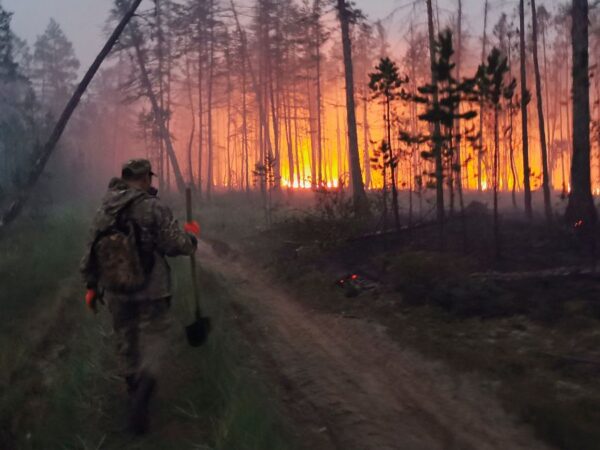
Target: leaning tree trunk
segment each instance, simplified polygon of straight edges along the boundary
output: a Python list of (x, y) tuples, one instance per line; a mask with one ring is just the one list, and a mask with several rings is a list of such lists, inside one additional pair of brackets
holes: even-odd
[(591, 191), (590, 142), (590, 133), (589, 70), (588, 25), (588, 0), (573, 0), (572, 7), (572, 41), (573, 63), (572, 69), (573, 83), (573, 150), (571, 172), (571, 189), (566, 214), (567, 223), (580, 227), (585, 224), (587, 230), (597, 222), (597, 213), (595, 208)]
[(159, 127), (161, 137), (165, 144), (168, 156), (171, 162), (177, 185), (179, 192), (183, 194), (186, 189), (186, 185), (177, 158), (170, 134), (167, 129), (164, 112), (160, 107), (159, 102), (152, 88), (150, 77), (146, 64), (146, 59), (142, 49), (141, 36), (135, 30), (131, 30), (131, 35), (135, 53), (141, 76), (141, 81), (146, 93), (147, 98), (151, 103), (155, 120)]
[(48, 161), (63, 133), (72, 115), (91, 82), (105, 59), (110, 53), (123, 31), (134, 15), (143, 0), (134, 0), (118, 25), (90, 67), (63, 111), (48, 140), (41, 150), (30, 170), (27, 176), (25, 185), (20, 191), (16, 199), (14, 199), (7, 210), (0, 217), (0, 231), (17, 218), (29, 198), (32, 190), (39, 179)]
[(368, 204), (361, 172), (358, 143), (355, 104), (352, 53), (350, 33), (350, 21), (348, 7), (345, 0), (338, 0), (337, 5), (342, 34), (343, 53), (344, 59), (346, 87), (346, 101), (349, 145), (349, 156), (354, 208), (356, 215), (364, 215), (368, 210)]
[(521, 104), (522, 126), (523, 163), (524, 191), (525, 212), (528, 219), (532, 219), (532, 203), (530, 179), (529, 153), (528, 130), (528, 113), (527, 108), (529, 100), (529, 94), (527, 88), (526, 65), (525, 36), (525, 15), (524, 0), (520, 0), (519, 8), (520, 22), (520, 63), (521, 85)]
[(190, 136), (188, 141), (187, 154), (188, 174), (188, 178), (190, 186), (195, 189), (195, 181), (193, 167), (193, 159), (192, 154), (196, 128), (196, 118), (194, 102), (192, 90), (192, 85), (190, 65), (190, 61), (188, 56), (186, 53), (185, 62), (185, 69), (187, 93), (190, 109), (192, 126), (191, 124)]
[(546, 133), (544, 118), (542, 94), (541, 81), (538, 56), (538, 29), (536, 7), (535, 0), (531, 0), (533, 35), (533, 53), (536, 91), (538, 119), (542, 161), (543, 177), (542, 184), (544, 200), (544, 209), (546, 220), (549, 224), (552, 220), (552, 212), (550, 190), (550, 182)]
[[(438, 222), (442, 224), (444, 220), (445, 209), (444, 204), (443, 177), (443, 167), (440, 123), (436, 120), (434, 123), (433, 138), (433, 149), (435, 160), (436, 196), (437, 218)], [(427, 0), (429, 39), (430, 54), (431, 74), (431, 84), (433, 87), (433, 107), (436, 111), (439, 107), (439, 100), (437, 87), (438, 83), (435, 65), (436, 58), (434, 34), (433, 15), (432, 0)]]

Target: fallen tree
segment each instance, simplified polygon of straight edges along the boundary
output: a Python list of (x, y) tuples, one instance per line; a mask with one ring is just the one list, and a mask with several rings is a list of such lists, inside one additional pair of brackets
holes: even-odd
[(31, 192), (39, 179), (45, 168), (49, 159), (56, 147), (71, 117), (87, 89), (103, 62), (110, 53), (127, 25), (131, 20), (143, 0), (133, 0), (130, 6), (102, 49), (88, 70), (64, 109), (50, 136), (44, 146), (40, 148), (36, 160), (26, 175), (24, 185), (8, 208), (0, 217), (0, 232), (17, 218), (30, 196)]

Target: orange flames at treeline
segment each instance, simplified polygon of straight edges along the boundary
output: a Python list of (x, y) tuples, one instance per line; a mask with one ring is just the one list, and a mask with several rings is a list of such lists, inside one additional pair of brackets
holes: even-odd
[[(274, 182), (287, 189), (312, 189), (317, 185), (329, 188), (337, 188), (341, 185), (348, 185), (347, 131), (344, 105), (336, 105), (329, 99), (343, 96), (342, 87), (325, 91), (324, 101), (321, 176), (318, 176), (319, 169), (313, 159), (317, 159), (310, 136), (310, 118), (295, 119), (291, 126), (293, 136), (291, 140), (292, 158), (287, 154), (290, 144), (284, 136), (278, 143), (274, 142), (275, 136), (271, 134), (272, 148), (278, 148), (279, 175)], [(256, 162), (261, 160), (258, 145), (248, 144), (249, 163), (246, 169), (243, 146), (239, 133), (235, 132), (228, 139), (226, 133), (228, 117), (225, 110), (215, 109), (217, 127), (213, 136), (216, 151), (213, 155), (214, 173), (213, 186), (245, 189), (247, 184), (253, 187), (257, 183), (253, 174)], [(384, 125), (377, 102), (369, 101), (366, 106), (367, 115), (359, 116), (358, 131), (366, 134), (359, 144), (363, 177), (367, 189), (380, 189), (383, 184), (381, 172), (372, 167), (370, 161), (384, 136)], [(410, 151), (397, 142), (393, 150), (400, 155), (397, 180), (399, 190), (419, 190), (419, 183), (426, 184), (427, 178), (426, 173), (433, 173), (433, 165), (421, 158), (419, 152), (428, 148), (412, 149), (413, 155), (406, 155)], [(511, 164), (508, 152), (509, 143), (505, 140), (501, 143), (501, 152), (499, 188), (503, 191), (514, 189), (521, 192), (523, 184), (523, 166), (519, 122), (515, 119), (514, 140), (513, 145), (515, 150)], [(555, 190), (569, 190), (570, 144), (566, 137), (570, 134), (566, 122), (560, 130), (554, 130), (554, 134), (562, 136), (550, 146), (551, 184)], [(478, 190), (478, 174), (477, 150), (467, 144), (463, 144), (462, 159), (463, 189)], [(537, 136), (535, 122), (532, 118), (530, 126), (531, 133), (530, 150), (531, 184), (533, 190), (541, 188), (542, 178), (541, 148)], [(491, 137), (484, 139), (485, 148), (482, 157), (481, 191), (492, 189), (492, 155), (493, 143)], [(175, 111), (173, 123), (173, 133), (177, 142), (185, 142), (190, 128), (188, 113), (180, 109)], [(597, 171), (593, 173), (594, 195), (600, 195), (600, 152), (597, 151)], [(198, 180), (197, 155), (193, 156), (192, 162), (195, 180)], [(239, 131), (240, 117), (233, 117), (231, 128)], [(179, 149), (178, 154), (181, 160), (185, 161), (183, 149)], [(249, 140), (255, 142), (257, 137), (250, 132)], [(408, 111), (398, 110), (399, 116)], [(157, 154), (150, 156), (157, 162)], [(566, 105), (561, 113), (566, 116)], [(250, 111), (251, 120), (256, 120)], [(289, 120), (284, 116), (279, 119)]]
[[(286, 189), (311, 189), (317, 186), (335, 188), (348, 185), (349, 171), (344, 75), (338, 24), (333, 13), (324, 12), (317, 20), (328, 31), (325, 45), (313, 46), (314, 34), (305, 34), (302, 42), (291, 39), (298, 30), (278, 30), (282, 49), (273, 41), (266, 44), (269, 50), (264, 50), (264, 37), (252, 32), (257, 25), (243, 27), (248, 44), (246, 56), (240, 51), (240, 29), (230, 17), (219, 26), (228, 31), (231, 41), (220, 45), (213, 56), (216, 74), (210, 79), (208, 52), (199, 66), (192, 51), (173, 67), (167, 106), (171, 111), (169, 123), (179, 163), (186, 181), (207, 186), (242, 190), (256, 187), (255, 171), (258, 164), (264, 163), (266, 154), (274, 155), (273, 184)], [(570, 63), (568, 41), (564, 34), (569, 25), (557, 19), (556, 24), (545, 23), (543, 30), (547, 45), (543, 52), (542, 77), (551, 187), (568, 192), (571, 150)], [(368, 90), (369, 76), (381, 57), (390, 54), (384, 35), (377, 36), (377, 26), (353, 31), (356, 110), (362, 175), (367, 189), (380, 189), (384, 183), (381, 172), (370, 162), (385, 135), (382, 103)], [(501, 113), (500, 120), (499, 190), (523, 189), (523, 168), (520, 114), (514, 115), (510, 134), (508, 113)], [(483, 117), (483, 150), (480, 155), (465, 139), (461, 144), (462, 188), (469, 190), (491, 190), (493, 163), (493, 131), (490, 113)], [(426, 30), (418, 28), (424, 20), (413, 12), (410, 34), (400, 51), (391, 57), (410, 80), (405, 89), (412, 91), (429, 81)], [(431, 162), (421, 158), (421, 152), (429, 149), (427, 144), (409, 147), (393, 139), (392, 150), (399, 158), (396, 181), (399, 189), (417, 191), (425, 188), (434, 170)], [(529, 105), (531, 186), (535, 190), (542, 186), (542, 162), (537, 123), (536, 104), (533, 100)], [(394, 107), (394, 136), (400, 129), (428, 134), (428, 125), (417, 118), (424, 108), (397, 100)], [(164, 184), (174, 184), (172, 165), (158, 140), (146, 138), (143, 145), (147, 154), (162, 173)], [(511, 76), (517, 76), (519, 60), (514, 55), (515, 33), (493, 34), (488, 29), (487, 46), (513, 50)], [(463, 76), (474, 75), (481, 42), (473, 39), (463, 48)], [(600, 147), (594, 141), (592, 173), (594, 194), (600, 194)], [(600, 77), (595, 77), (591, 88), (597, 117), (600, 96)], [(480, 126), (477, 118), (462, 123), (463, 130)], [(270, 16), (271, 24), (264, 25), (267, 30), (275, 30), (279, 20)], [(535, 91), (530, 74), (528, 88), (535, 100)], [(532, 72), (531, 57), (528, 53), (527, 69)], [(285, 10), (280, 13), (292, 17), (295, 13)], [(301, 5), (294, 5), (294, 11), (302, 11)], [(468, 108), (478, 110), (477, 104), (469, 104)], [(509, 27), (506, 21), (498, 26)]]

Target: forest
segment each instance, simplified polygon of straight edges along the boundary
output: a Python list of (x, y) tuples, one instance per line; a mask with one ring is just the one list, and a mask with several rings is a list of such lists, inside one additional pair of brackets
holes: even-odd
[[(344, 0), (112, 0), (97, 41), (106, 44), (89, 69), (80, 62), (74, 43), (61, 27), (61, 6), (32, 42), (14, 32), (14, 13), (0, 2), (0, 396), (0, 448), (134, 448), (271, 449), (598, 448), (600, 415), (598, 262), (600, 169), (600, 3), (596, 0), (386, 0), (385, 16), (370, 17), (368, 2)], [(76, 270), (93, 216), (111, 177), (118, 177), (125, 160), (149, 159), (160, 196), (184, 223), (186, 190), (192, 192), (186, 222), (194, 215), (202, 229), (191, 281), (185, 262), (173, 261), (174, 318), (183, 324), (190, 319), (195, 285), (215, 328), (203, 350), (176, 350), (175, 370), (164, 371), (168, 387), (158, 393), (156, 429), (135, 444), (119, 429), (120, 411), (109, 313), (93, 317), (85, 309)]]
[[(590, 71), (590, 142), (588, 150), (591, 172), (589, 183), (592, 193), (600, 193), (599, 83), (594, 75), (600, 41), (596, 9), (589, 12), (589, 61), (573, 60), (571, 49), (571, 16), (569, 4), (497, 6), (483, 1), (481, 37), (465, 29), (466, 18), (461, 1), (450, 11), (427, 7), (427, 2), (410, 2), (392, 11), (409, 19), (401, 40), (392, 52), (388, 28), (349, 5), (340, 17), (338, 4), (323, 2), (259, 2), (251, 4), (163, 1), (139, 11), (138, 17), (120, 40), (108, 68), (102, 70), (69, 129), (62, 158), (83, 171), (104, 174), (118, 166), (122, 154), (144, 154), (158, 167), (160, 191), (180, 189), (186, 184), (194, 185), (200, 197), (210, 199), (215, 190), (282, 192), (351, 186), (355, 200), (366, 191), (382, 191), (382, 210), (396, 211), (398, 191), (410, 194), (410, 205), (401, 205), (412, 216), (413, 205), (434, 190), (438, 221), (442, 210), (451, 215), (465, 208), (463, 192), (510, 193), (511, 204), (532, 215), (532, 192), (543, 195), (543, 212), (549, 221), (572, 190), (574, 138), (580, 134), (572, 128), (577, 111), (571, 101), (571, 73), (582, 74), (577, 65), (586, 63)], [(80, 66), (70, 42), (53, 19), (31, 48), (10, 30), (10, 12), (2, 11), (3, 87), (10, 93), (2, 155), (2, 191), (5, 198), (22, 182), (24, 166), (35, 156), (35, 145), (42, 140), (73, 90)], [(124, 4), (117, 2), (107, 28), (118, 18)]]

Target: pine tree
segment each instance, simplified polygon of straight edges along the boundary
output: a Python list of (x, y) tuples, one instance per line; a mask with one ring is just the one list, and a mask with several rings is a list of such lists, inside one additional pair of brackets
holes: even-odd
[(74, 53), (73, 45), (64, 34), (60, 26), (55, 20), (51, 19), (44, 33), (37, 38), (34, 46), (33, 79), (40, 101), (47, 111), (56, 116), (61, 111), (73, 90), (80, 64)]
[(393, 105), (397, 100), (409, 98), (402, 88), (404, 84), (408, 83), (408, 78), (400, 76), (398, 67), (390, 58), (386, 57), (381, 59), (377, 67), (375, 72), (370, 74), (370, 80), (369, 87), (374, 92), (373, 98), (381, 98), (384, 109), (384, 115), (386, 126), (386, 136), (381, 146), (381, 152), (383, 159), (380, 166), (383, 174), (383, 196), (384, 222), (385, 224), (387, 209), (387, 169), (389, 169), (391, 178), (392, 202), (396, 230), (400, 229), (399, 209), (396, 176), (396, 168), (398, 164), (398, 154), (394, 152), (392, 139)]
[(4, 80), (14, 80), (17, 74), (17, 65), (14, 59), (13, 44), (14, 40), (11, 25), (12, 13), (7, 12), (0, 4), (0, 78)]
[[(442, 144), (440, 120), (433, 120), (432, 152), (431, 154), (435, 162), (436, 198), (436, 216), (442, 230), (445, 216), (443, 178)], [(438, 82), (436, 66), (436, 55), (435, 32), (433, 17), (432, 0), (427, 0), (428, 29), (429, 33), (429, 46), (431, 70), (431, 93), (432, 107), (434, 111), (440, 110), (439, 99)]]
[[(453, 59), (454, 54), (452, 32), (445, 29), (433, 43), (435, 58), (432, 64), (431, 68), (435, 84), (429, 83), (418, 88), (418, 94), (412, 97), (413, 101), (425, 106), (425, 112), (418, 115), (419, 119), (429, 124), (434, 133), (427, 135), (420, 134), (412, 136), (408, 133), (401, 133), (400, 139), (408, 144), (413, 143), (419, 144), (426, 143), (430, 144), (430, 150), (421, 152), (423, 159), (434, 162), (435, 172), (426, 174), (432, 179), (429, 185), (435, 188), (437, 193), (437, 199), (443, 204), (443, 187), (445, 178), (451, 180), (457, 172), (456, 153), (463, 136), (455, 127), (456, 120), (471, 120), (477, 116), (476, 111), (460, 108), (465, 100), (473, 100), (473, 90), (474, 80), (467, 78), (460, 81), (453, 77), (455, 66)], [(438, 220), (442, 225), (444, 218), (444, 210), (438, 206)], [(473, 143), (477, 138), (470, 138)]]
[(494, 227), (495, 245), (496, 257), (500, 256), (499, 210), (498, 208), (499, 176), (500, 147), (499, 140), (499, 116), (502, 109), (508, 104), (512, 102), (516, 85), (516, 79), (507, 80), (507, 75), (509, 70), (507, 58), (503, 56), (498, 48), (494, 47), (487, 59), (486, 64), (480, 65), (476, 76), (477, 92), (483, 103), (492, 108), (493, 112), (494, 143), (493, 162), (492, 180), (494, 201), (493, 211), (494, 219)]

